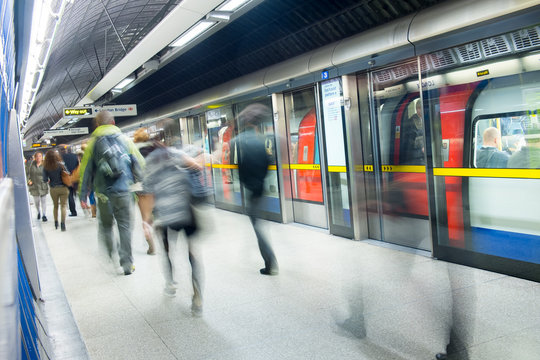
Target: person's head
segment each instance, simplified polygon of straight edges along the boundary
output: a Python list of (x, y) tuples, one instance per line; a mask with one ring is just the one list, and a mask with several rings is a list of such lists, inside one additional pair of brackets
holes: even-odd
[(270, 109), (265, 105), (259, 103), (255, 103), (247, 106), (238, 116), (239, 127), (245, 129), (249, 128), (253, 128), (257, 129), (271, 114)]
[(61, 161), (61, 157), (59, 153), (56, 149), (50, 149), (52, 150), (48, 150), (45, 156), (44, 164), (44, 168), (47, 170), (51, 171), (57, 169)]
[(36, 162), (36, 163), (40, 164), (43, 160), (43, 154), (39, 151), (38, 151), (34, 154), (34, 158)]
[(145, 128), (140, 128), (136, 130), (134, 134), (134, 142), (137, 143), (147, 142), (149, 139), (149, 135)]
[(500, 133), (498, 129), (494, 127), (489, 127), (483, 131), (483, 146), (498, 147), (498, 146), (500, 142)]
[(101, 111), (96, 115), (95, 120), (96, 126), (107, 125), (115, 125), (115, 122), (114, 117), (111, 112), (107, 111)]
[(421, 116), (422, 114), (422, 104), (421, 100), (418, 100), (416, 103), (416, 114), (417, 112), (418, 116)]

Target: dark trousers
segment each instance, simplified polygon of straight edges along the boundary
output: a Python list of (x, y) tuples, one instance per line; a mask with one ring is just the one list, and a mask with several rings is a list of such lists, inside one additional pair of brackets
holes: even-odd
[(132, 209), (134, 200), (132, 193), (123, 193), (121, 194), (109, 195), (107, 201), (98, 198), (97, 206), (98, 208), (98, 231), (99, 241), (104, 245), (111, 259), (114, 251), (113, 226), (113, 220), (116, 220), (120, 240), (118, 250), (120, 265), (126, 270), (130, 269), (133, 261), (131, 245), (132, 229)]
[(259, 219), (257, 217), (259, 206), (261, 200), (261, 196), (257, 196), (252, 194), (248, 194), (248, 198), (247, 211), (249, 217), (256, 235), (260, 252), (265, 264), (265, 268), (268, 270), (277, 270), (279, 269), (276, 257), (272, 248), (268, 240), (264, 234), (261, 230), (260, 223)]
[(75, 187), (69, 187), (69, 194), (68, 198), (69, 208), (71, 214), (76, 215), (77, 213), (75, 200), (76, 192)]

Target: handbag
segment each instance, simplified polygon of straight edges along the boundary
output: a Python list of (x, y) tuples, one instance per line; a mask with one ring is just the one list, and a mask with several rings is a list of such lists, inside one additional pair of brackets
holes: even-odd
[(73, 171), (70, 176), (71, 181), (72, 185), (78, 183), (80, 179), (80, 163)]
[(68, 187), (71, 187), (72, 185), (71, 175), (67, 171), (65, 168), (62, 168), (61, 172), (61, 176), (63, 184)]

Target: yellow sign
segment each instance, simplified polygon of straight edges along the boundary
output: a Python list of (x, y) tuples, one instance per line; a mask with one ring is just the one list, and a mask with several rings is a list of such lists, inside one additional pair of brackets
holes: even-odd
[(31, 147), (34, 148), (38, 148), (42, 146), (41, 143), (33, 143)]
[(364, 171), (369, 172), (373, 172), (374, 170), (373, 165), (364, 165)]
[(300, 170), (320, 170), (320, 164), (290, 164), (289, 168), (291, 169)]
[(346, 166), (328, 166), (328, 171), (330, 172), (334, 172), (343, 173), (347, 172), (347, 170)]
[(478, 71), (476, 73), (478, 78), (479, 77), (489, 75), (489, 71), (487, 68), (486, 70)]
[(92, 115), (92, 108), (86, 107), (84, 108), (64, 108), (64, 116), (85, 116)]

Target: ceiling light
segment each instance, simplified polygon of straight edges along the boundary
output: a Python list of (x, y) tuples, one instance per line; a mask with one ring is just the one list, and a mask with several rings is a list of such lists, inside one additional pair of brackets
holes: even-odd
[(232, 12), (228, 11), (212, 11), (207, 14), (206, 19), (221, 22), (228, 22), (230, 19), (231, 14), (232, 16)]
[(218, 10), (223, 11), (234, 11), (250, 1), (252, 0), (231, 0), (229, 1), (218, 9)]
[(217, 22), (201, 21), (198, 23), (174, 41), (170, 46), (175, 47), (179, 47), (185, 45), (203, 33)]
[(135, 80), (135, 77), (133, 76), (128, 76), (115, 86), (114, 89), (122, 90), (120, 89), (122, 89)]

